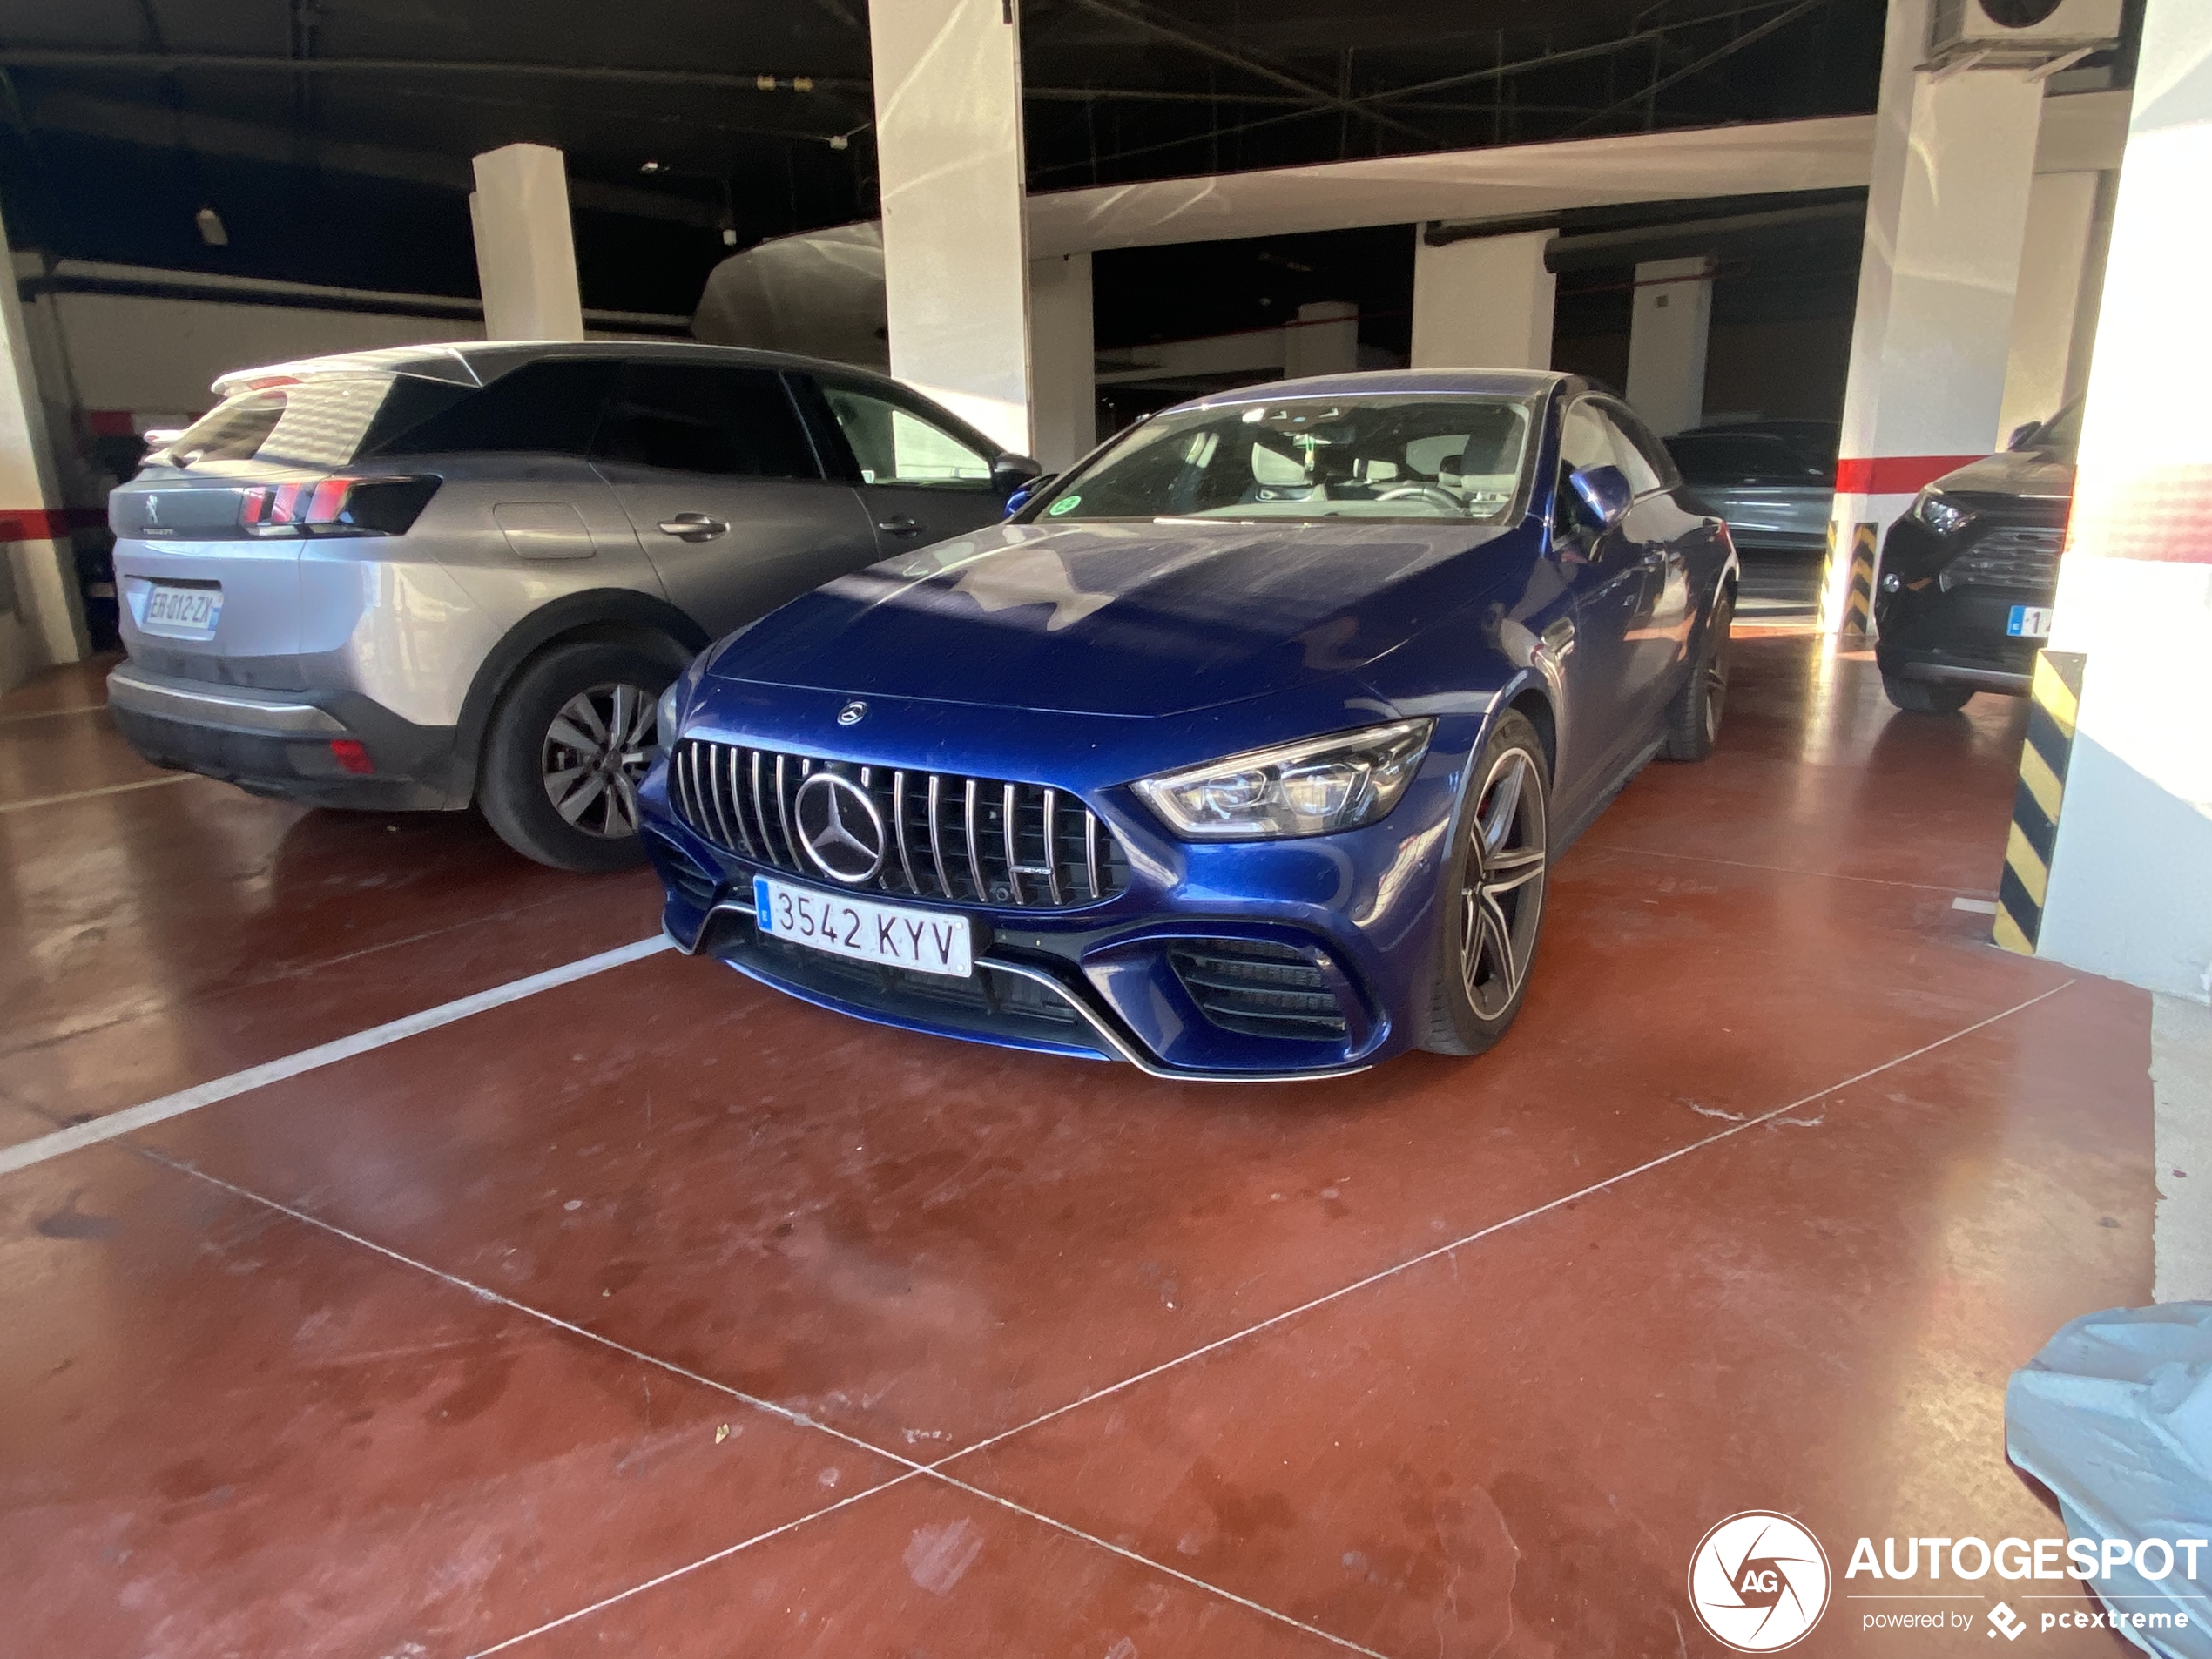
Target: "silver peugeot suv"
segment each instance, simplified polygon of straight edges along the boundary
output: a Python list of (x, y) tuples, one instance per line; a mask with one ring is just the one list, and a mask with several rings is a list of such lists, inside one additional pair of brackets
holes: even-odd
[(111, 711), (139, 753), (259, 792), (342, 808), (481, 810), (511, 846), (550, 866), (600, 872), (637, 861), (636, 786), (655, 755), (657, 696), (705, 644), (837, 575), (995, 521), (1037, 463), (1004, 453), (946, 410), (883, 376), (802, 358), (687, 343), (489, 343), (388, 349), (241, 371), (215, 381), (218, 407), (156, 453), (110, 500), (126, 661), (109, 678)]

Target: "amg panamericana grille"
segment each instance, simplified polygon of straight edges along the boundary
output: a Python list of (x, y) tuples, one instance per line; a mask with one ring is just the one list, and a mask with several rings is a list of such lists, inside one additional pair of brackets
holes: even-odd
[(796, 833), (798, 789), (809, 774), (826, 767), (855, 782), (868, 793), (889, 836), (882, 867), (864, 886), (882, 893), (1022, 908), (1069, 908), (1116, 896), (1128, 887), (1128, 865), (1108, 825), (1070, 792), (1050, 786), (937, 772), (859, 765), (692, 738), (679, 742), (670, 761), (669, 793), (680, 819), (704, 839), (741, 858), (813, 880), (819, 874), (801, 852)]

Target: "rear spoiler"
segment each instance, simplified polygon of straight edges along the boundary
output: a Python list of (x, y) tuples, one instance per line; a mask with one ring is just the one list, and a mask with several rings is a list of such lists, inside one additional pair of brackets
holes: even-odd
[(467, 354), (451, 346), (427, 345), (326, 356), (232, 371), (217, 377), (211, 388), (219, 399), (269, 387), (293, 384), (307, 379), (351, 375), (404, 374), (466, 387), (479, 387), (485, 383)]

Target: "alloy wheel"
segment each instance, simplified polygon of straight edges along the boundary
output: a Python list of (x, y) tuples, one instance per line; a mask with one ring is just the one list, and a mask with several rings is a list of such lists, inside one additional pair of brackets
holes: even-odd
[(1709, 744), (1717, 739), (1729, 684), (1730, 628), (1732, 623), (1732, 605), (1724, 598), (1708, 625), (1717, 632), (1705, 667), (1703, 701), (1705, 733)]
[(1496, 757), (1476, 799), (1474, 830), (1461, 897), (1461, 967), (1463, 988), (1474, 1012), (1486, 1022), (1502, 1018), (1518, 995), (1532, 958), (1544, 898), (1548, 858), (1545, 795), (1534, 759), (1526, 750), (1514, 747)]
[(618, 683), (593, 686), (570, 698), (552, 720), (543, 747), (542, 774), (548, 798), (563, 819), (582, 832), (602, 839), (618, 840), (636, 834), (638, 827), (637, 787), (658, 753), (656, 698), (652, 693), (635, 685)]

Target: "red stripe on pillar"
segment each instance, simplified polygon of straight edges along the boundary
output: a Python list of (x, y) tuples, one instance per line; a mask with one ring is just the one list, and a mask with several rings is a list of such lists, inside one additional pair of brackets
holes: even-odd
[(0, 543), (66, 539), (73, 529), (104, 524), (107, 521), (105, 509), (0, 509)]
[(128, 410), (93, 409), (86, 411), (87, 422), (92, 433), (98, 436), (136, 436), (135, 421), (132, 412)]
[(1984, 457), (1978, 455), (1919, 455), (1840, 459), (1837, 467), (1836, 489), (1839, 495), (1912, 494), (1941, 475)]

